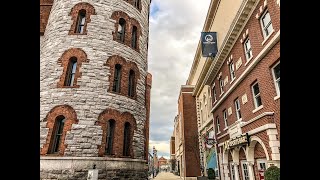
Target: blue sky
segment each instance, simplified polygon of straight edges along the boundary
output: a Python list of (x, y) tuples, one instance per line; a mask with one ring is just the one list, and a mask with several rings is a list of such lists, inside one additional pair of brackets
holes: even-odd
[(169, 140), (173, 133), (174, 119), (177, 113), (178, 97), (181, 85), (185, 84), (189, 74), (195, 53), (200, 37), (203, 26), (210, 2), (210, 0), (152, 0), (150, 16), (149, 39), (149, 53), (148, 57), (149, 67), (148, 71), (153, 75), (151, 94), (150, 123), (150, 142), (149, 151), (154, 145), (158, 152), (158, 156), (163, 156), (169, 159)]

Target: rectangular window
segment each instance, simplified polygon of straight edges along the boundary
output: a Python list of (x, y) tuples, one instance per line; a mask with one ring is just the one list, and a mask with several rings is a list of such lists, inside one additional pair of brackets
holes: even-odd
[(251, 44), (249, 38), (245, 41), (244, 45), (245, 53), (247, 61), (252, 57), (252, 53)]
[(245, 180), (249, 180), (248, 164), (248, 163), (243, 161), (241, 162), (242, 166), (242, 171), (243, 179)]
[(240, 106), (240, 102), (238, 98), (234, 101), (235, 103), (235, 107), (237, 120), (241, 119), (242, 118), (241, 115)]
[(225, 108), (223, 111), (223, 115), (225, 124), (225, 128), (229, 127), (228, 126), (227, 117), (227, 111)]
[(261, 99), (259, 87), (258, 82), (257, 82), (253, 84), (252, 87), (253, 98), (254, 100), (255, 108), (257, 108), (262, 105), (262, 101)]
[(273, 27), (271, 21), (270, 15), (268, 11), (266, 11), (263, 15), (260, 20), (263, 31), (264, 38), (266, 38), (270, 35), (273, 30)]
[(224, 82), (222, 78), (219, 79), (220, 91), (220, 95), (224, 93), (223, 89), (224, 85)]
[(231, 178), (233, 180), (235, 180), (235, 173), (234, 166), (231, 162), (230, 164)]
[(278, 63), (272, 68), (272, 72), (275, 86), (276, 87), (276, 91), (277, 95), (280, 95), (280, 60), (279, 63)]
[(215, 86), (213, 86), (213, 91), (212, 89), (213, 93), (213, 97), (214, 101), (212, 102), (216, 102), (217, 101), (217, 97), (216, 90)]
[(78, 21), (78, 25), (76, 31), (76, 33), (83, 33), (84, 29), (85, 21), (86, 17), (85, 19), (86, 14), (85, 10), (80, 10), (82, 11), (79, 11)]
[(234, 78), (235, 80), (235, 75), (234, 64), (232, 61), (229, 65), (230, 74), (231, 78), (231, 82)]
[(217, 133), (220, 133), (220, 126), (219, 117), (216, 117), (216, 127)]

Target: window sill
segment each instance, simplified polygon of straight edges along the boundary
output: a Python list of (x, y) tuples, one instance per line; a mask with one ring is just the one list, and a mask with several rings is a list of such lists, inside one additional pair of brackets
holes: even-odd
[(227, 127), (223, 129), (224, 131), (229, 129), (227, 128), (229, 127)]
[(278, 95), (274, 97), (274, 100), (276, 100), (280, 98), (280, 95)]
[(253, 110), (252, 113), (254, 113), (262, 109), (263, 107), (263, 105), (260, 105), (260, 106)]
[(252, 58), (253, 60), (253, 56), (252, 56), (246, 61), (245, 66), (247, 66), (247, 65), (251, 60)]
[(218, 135), (222, 132), (217, 132), (217, 136)]
[(263, 40), (262, 45), (266, 44), (265, 43), (271, 36), (274, 32), (274, 29), (266, 38), (265, 36), (264, 42)]
[(236, 78), (235, 76), (230, 82), (231, 85), (232, 83), (232, 81), (233, 83)]
[(220, 97), (225, 93), (223, 92), (218, 96)]
[(241, 122), (242, 120), (242, 118), (236, 120), (237, 122)]

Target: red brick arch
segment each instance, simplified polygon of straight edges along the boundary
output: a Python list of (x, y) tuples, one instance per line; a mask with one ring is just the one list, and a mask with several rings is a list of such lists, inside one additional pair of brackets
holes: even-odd
[(131, 126), (130, 139), (130, 143), (129, 150), (130, 158), (134, 158), (132, 146), (134, 130), (138, 130), (137, 129), (136, 121), (132, 114), (125, 112), (122, 113), (116, 110), (108, 108), (101, 113), (98, 118), (97, 125), (101, 126), (103, 130), (102, 143), (98, 146), (99, 152), (99, 156), (105, 156), (106, 137), (107, 131), (107, 121), (111, 120), (111, 119), (115, 120), (115, 128), (113, 144), (112, 157), (116, 157), (119, 158), (123, 157), (123, 151), (124, 131), (124, 127), (126, 122), (129, 122)]
[(48, 134), (46, 139), (46, 143), (44, 145), (40, 150), (40, 155), (49, 155), (48, 152), (51, 139), (53, 128), (57, 117), (63, 115), (66, 119), (65, 124), (63, 130), (63, 134), (61, 138), (62, 139), (59, 148), (59, 152), (58, 156), (63, 156), (65, 150), (67, 146), (67, 145), (64, 144), (67, 131), (71, 131), (72, 124), (77, 124), (78, 122), (77, 116), (75, 111), (71, 106), (67, 105), (58, 105), (51, 109), (44, 120), (44, 121), (48, 121), (46, 127), (49, 128)]
[(64, 86), (64, 82), (66, 77), (66, 74), (68, 67), (69, 62), (71, 57), (76, 57), (77, 59), (77, 65), (75, 77), (74, 82), (74, 84), (77, 84), (77, 80), (81, 77), (81, 73), (79, 71), (81, 66), (83, 62), (89, 62), (88, 58), (87, 60), (87, 55), (82, 49), (78, 48), (73, 48), (66, 50), (58, 60), (58, 63), (61, 63), (61, 65), (63, 68), (63, 72), (57, 85), (58, 88), (78, 88), (79, 86), (80, 85), (70, 86)]
[(135, 50), (138, 52), (140, 52), (140, 48), (139, 44), (140, 36), (142, 35), (141, 28), (141, 27), (138, 21), (133, 18), (129, 17), (129, 15), (124, 12), (120, 11), (116, 11), (111, 15), (111, 19), (116, 20), (115, 27), (115, 31), (112, 32), (113, 36), (113, 40), (119, 42), (119, 43), (123, 43), (124, 42), (120, 42), (117, 38), (118, 27), (119, 23), (119, 19), (122, 18), (126, 21), (125, 30), (125, 37), (124, 44), (130, 47), (131, 47), (132, 32), (133, 26), (136, 26), (137, 28), (137, 46)]
[[(86, 35), (87, 33), (87, 26), (91, 21), (90, 16), (92, 15), (96, 15), (95, 8), (90, 4), (86, 2), (83, 2), (76, 4), (71, 10), (69, 15), (72, 16), (73, 23), (69, 31), (69, 35)], [(80, 10), (85, 10), (86, 12), (86, 18), (83, 33), (75, 33), (75, 27), (76, 29), (78, 15)]]
[[(114, 56), (109, 57), (106, 62), (105, 65), (110, 67), (110, 74), (108, 78), (110, 83), (108, 91), (109, 92), (122, 95), (133, 99), (137, 99), (137, 95), (136, 91), (138, 80), (139, 78), (140, 80), (140, 73), (138, 68), (135, 62), (127, 61), (122, 57), (117, 55), (112, 55)], [(114, 75), (115, 67), (116, 64), (120, 64), (122, 66), (121, 77), (120, 89), (120, 93), (114, 92), (112, 91)], [(128, 88), (129, 76), (130, 70), (133, 70), (135, 73), (135, 79), (134, 86), (135, 88), (133, 97), (128, 96)]]

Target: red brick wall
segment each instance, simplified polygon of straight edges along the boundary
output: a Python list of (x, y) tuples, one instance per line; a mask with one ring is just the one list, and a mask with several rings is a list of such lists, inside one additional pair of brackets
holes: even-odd
[(111, 119), (115, 120), (115, 127), (113, 145), (112, 153), (112, 157), (124, 157), (123, 154), (124, 129), (126, 121), (127, 122), (129, 122), (131, 126), (130, 131), (131, 129), (130, 136), (130, 143), (129, 150), (130, 158), (134, 158), (133, 153), (132, 145), (133, 139), (133, 134), (135, 129), (136, 131), (136, 121), (133, 116), (133, 115), (127, 112), (121, 113), (119, 111), (112, 109), (106, 109), (99, 115), (97, 124), (101, 126), (103, 131), (102, 143), (99, 147), (98, 145), (99, 152), (99, 156), (105, 156), (106, 137), (107, 133), (107, 121)]
[(52, 6), (53, 2), (53, 0), (40, 0), (40, 35), (43, 35), (45, 31), (48, 20)]
[(146, 90), (145, 97), (146, 115), (146, 119), (144, 129), (144, 135), (146, 140), (145, 143), (145, 148), (144, 146), (145, 152), (145, 159), (148, 160), (148, 156), (149, 150), (148, 151), (149, 143), (149, 136), (150, 116), (150, 99), (152, 83), (152, 76), (149, 72), (146, 77)]
[[(73, 23), (69, 31), (69, 35), (86, 35), (87, 33), (87, 26), (91, 21), (90, 16), (96, 14), (95, 11), (94, 7), (90, 4), (86, 2), (83, 2), (76, 4), (71, 10), (69, 15), (72, 16)], [(84, 33), (77, 33), (75, 32), (77, 24), (79, 11), (83, 9), (84, 10), (86, 10), (86, 18), (84, 27), (83, 32)]]
[[(44, 155), (63, 156), (64, 152), (67, 146), (64, 143), (67, 131), (70, 131), (71, 129), (72, 124), (77, 124), (78, 122), (77, 116), (76, 113), (72, 107), (68, 105), (59, 105), (61, 106), (57, 106), (50, 110), (50, 111), (47, 115), (44, 121), (48, 121), (46, 127), (49, 128), (48, 134), (47, 137), (46, 142), (42, 148), (40, 150), (40, 155)], [(52, 143), (51, 140), (53, 130), (56, 119), (59, 115), (63, 115), (66, 119), (64, 124), (63, 133), (61, 137), (61, 140), (59, 148), (59, 153), (57, 154), (47, 154), (49, 149), (50, 143)]]
[(185, 173), (186, 177), (193, 177), (200, 176), (200, 166), (199, 149), (198, 138), (197, 125), (196, 106), (195, 97), (193, 97), (191, 93), (182, 93), (184, 92), (192, 92), (193, 88), (182, 88), (181, 90), (182, 94), (180, 95), (179, 100), (179, 105), (181, 109), (182, 107), (182, 121), (184, 137), (184, 150)]
[[(264, 118), (242, 128), (243, 132), (244, 133), (260, 126), (266, 123), (274, 122), (277, 126), (278, 131), (280, 134), (280, 99), (274, 100), (276, 95), (276, 91), (272, 75), (271, 67), (280, 60), (280, 42), (278, 42), (266, 55), (245, 78), (228, 96), (215, 110), (213, 113), (214, 118), (219, 115), (221, 135), (227, 132), (222, 130), (225, 128), (223, 117), (223, 110), (232, 107), (232, 115), (228, 116), (228, 125), (233, 124), (236, 120), (234, 100), (238, 97), (240, 101), (242, 120), (247, 121), (264, 112), (274, 112), (273, 118)], [(236, 41), (227, 58), (228, 59), (232, 54), (234, 65), (241, 56), (242, 64), (239, 69), (235, 70), (236, 77), (235, 82), (249, 65), (272, 38), (280, 28), (280, 23), (279, 16), (280, 10), (275, 1), (268, 1), (267, 7), (270, 14), (273, 27), (275, 32), (271, 35), (267, 41), (262, 45), (264, 39), (260, 25), (260, 20), (255, 17), (264, 1), (260, 1), (249, 20), (245, 26), (239, 37)], [(250, 39), (253, 53), (253, 57), (249, 63), (245, 66), (246, 61), (243, 44), (240, 42), (240, 38), (242, 38), (242, 34), (245, 33), (246, 29), (249, 31), (248, 36)], [(256, 81), (259, 83), (260, 94), (262, 100), (263, 108), (255, 113), (251, 112), (255, 109), (251, 87), (252, 83)], [(222, 76), (223, 80), (227, 75), (229, 80), (224, 87), (224, 92), (228, 91), (231, 86), (234, 82), (230, 85), (230, 75), (229, 68), (226, 59), (218, 73), (222, 72)], [(215, 83), (217, 92), (217, 96), (218, 102), (220, 98), (219, 83), (216, 76), (213, 83)], [(241, 97), (245, 94), (247, 95), (247, 102), (243, 105)]]
[[(108, 78), (110, 83), (109, 87), (108, 92), (116, 94), (120, 94), (127, 97), (134, 99), (138, 98), (137, 97), (137, 93), (136, 91), (138, 79), (140, 79), (140, 73), (138, 68), (135, 62), (127, 61), (122, 57), (117, 55), (112, 55), (114, 56), (109, 57), (105, 65), (109, 66), (110, 68), (110, 73), (109, 78)], [(121, 78), (120, 89), (120, 93), (112, 91), (114, 80), (114, 76), (115, 66), (116, 64), (120, 64), (122, 66), (121, 71)], [(134, 96), (132, 97), (128, 96), (128, 88), (129, 76), (130, 70), (132, 70), (135, 72), (134, 91)]]
[(126, 21), (125, 28), (125, 37), (124, 44), (130, 47), (131, 47), (132, 34), (132, 30), (133, 26), (136, 26), (137, 28), (137, 46), (135, 50), (138, 52), (140, 52), (139, 45), (139, 41), (140, 37), (142, 34), (140, 25), (138, 21), (133, 18), (129, 17), (125, 12), (119, 11), (114, 11), (110, 18), (116, 20), (115, 27), (115, 31), (112, 32), (113, 36), (113, 40), (118, 42), (120, 43), (124, 43), (117, 39), (117, 35), (119, 22), (119, 19), (122, 18)]
[[(77, 83), (78, 78), (80, 78), (82, 73), (80, 72), (79, 71), (83, 62), (89, 62), (89, 61), (86, 54), (82, 49), (78, 48), (72, 48), (67, 50), (66, 50), (58, 60), (58, 64), (62, 64), (61, 65), (63, 68), (63, 72), (61, 76), (60, 75), (60, 80), (57, 85), (58, 88), (76, 88), (80, 87)], [(76, 71), (74, 79), (74, 86), (64, 86), (65, 78), (66, 78), (66, 74), (68, 67), (69, 62), (71, 57), (75, 57), (77, 58), (77, 62)]]

